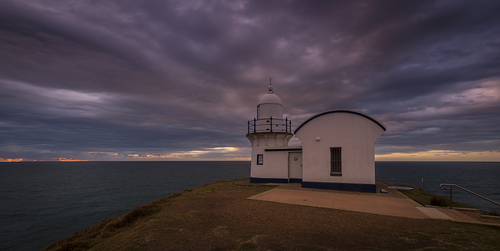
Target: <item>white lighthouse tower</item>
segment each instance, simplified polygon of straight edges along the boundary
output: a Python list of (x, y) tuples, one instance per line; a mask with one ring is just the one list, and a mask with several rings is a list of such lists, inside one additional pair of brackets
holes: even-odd
[[(271, 83), (268, 87), (268, 93), (261, 97), (257, 106), (257, 116), (254, 120), (248, 121), (248, 134), (245, 136), (250, 140), (252, 147), (251, 178), (251, 182), (272, 182), (278, 179), (286, 179), (288, 183), (287, 176), (283, 177), (283, 170), (275, 167), (283, 165), (281, 158), (277, 157), (270, 153), (274, 150), (280, 149), (288, 146), (289, 141), (293, 135), (291, 131), (291, 122), (287, 119), (283, 119), (283, 104), (280, 98), (274, 92)], [(287, 161), (286, 157), (283, 161)]]

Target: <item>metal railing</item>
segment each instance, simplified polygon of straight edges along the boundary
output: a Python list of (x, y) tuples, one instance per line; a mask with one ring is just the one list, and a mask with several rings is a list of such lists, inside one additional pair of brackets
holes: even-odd
[(274, 119), (274, 122), (272, 117), (269, 118), (264, 120), (262, 119), (257, 120), (255, 117), (253, 120), (248, 121), (248, 134), (252, 133), (265, 132), (280, 132), (291, 133), (291, 121), (286, 118), (285, 120), (281, 119)]
[[(452, 208), (452, 187), (456, 187), (465, 191), (476, 196), (488, 201), (497, 205), (500, 206), (500, 203), (498, 203), (480, 195), (473, 192), (457, 185), (455, 184), (440, 184), (440, 189), (445, 190), (450, 190), (450, 208)], [(448, 186), (448, 188), (444, 188), (443, 186)]]

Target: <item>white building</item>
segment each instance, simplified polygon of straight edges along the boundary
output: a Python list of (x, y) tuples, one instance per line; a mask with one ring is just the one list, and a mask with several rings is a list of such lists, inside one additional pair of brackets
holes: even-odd
[[(280, 98), (273, 91), (271, 84), (268, 88), (269, 92), (260, 99), (257, 108), (257, 118), (248, 122), (248, 132), (247, 137), (252, 144), (251, 183), (278, 183), (301, 182), (303, 187), (345, 190), (349, 191), (376, 192), (375, 177), (374, 144), (378, 138), (385, 133), (386, 127), (378, 120), (364, 113), (352, 110), (340, 109), (327, 111), (316, 114), (299, 125), (292, 135), (291, 128), (291, 122), (287, 119), (283, 120), (283, 105)], [(302, 146), (288, 146), (288, 142), (294, 135), (302, 142)]]

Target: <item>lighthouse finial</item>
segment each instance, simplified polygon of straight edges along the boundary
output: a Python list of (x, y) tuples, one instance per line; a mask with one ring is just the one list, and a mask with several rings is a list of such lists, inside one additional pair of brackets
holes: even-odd
[(274, 77), (269, 77), (270, 83), (268, 87), (268, 92), (269, 94), (273, 94), (273, 90), (272, 83), (271, 85), (272, 79)]

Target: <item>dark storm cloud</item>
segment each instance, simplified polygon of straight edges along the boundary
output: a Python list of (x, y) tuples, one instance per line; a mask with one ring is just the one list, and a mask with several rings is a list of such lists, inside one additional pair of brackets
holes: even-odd
[[(143, 1), (39, 1), (2, 1), (0, 5), (0, 158), (46, 159), (63, 157), (77, 159), (123, 159), (132, 154), (172, 155), (203, 151), (206, 158), (248, 158), (249, 144), (245, 138), (246, 121), (255, 117), (255, 104), (266, 91), (267, 77), (272, 76), (276, 92), (284, 102), (286, 115), (297, 125), (311, 115), (326, 110), (338, 108), (356, 109), (377, 117), (388, 126), (388, 132), (377, 141), (377, 154), (439, 150), (462, 151), (500, 151), (500, 52), (500, 3), (484, 1), (422, 1), (414, 2), (392, 1)], [(227, 153), (224, 147), (237, 147), (238, 151)]]

